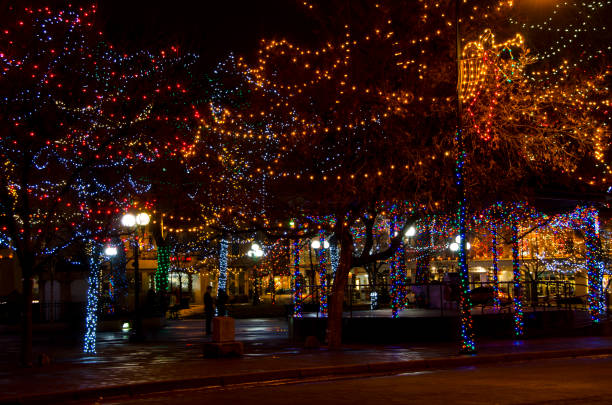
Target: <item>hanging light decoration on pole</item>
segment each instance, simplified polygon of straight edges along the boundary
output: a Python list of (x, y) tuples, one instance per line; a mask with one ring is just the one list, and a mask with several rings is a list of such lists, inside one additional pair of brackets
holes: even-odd
[[(139, 241), (137, 236), (133, 237), (134, 253), (134, 319), (134, 329), (133, 334), (129, 337), (133, 341), (139, 341), (143, 340), (144, 336), (142, 328), (142, 323), (140, 309), (140, 289), (141, 287), (139, 265)], [(133, 235), (137, 232), (139, 227), (143, 227), (149, 224), (150, 218), (148, 214), (144, 212), (141, 212), (136, 215), (129, 213), (124, 214), (121, 220), (122, 225), (130, 230), (130, 234)]]

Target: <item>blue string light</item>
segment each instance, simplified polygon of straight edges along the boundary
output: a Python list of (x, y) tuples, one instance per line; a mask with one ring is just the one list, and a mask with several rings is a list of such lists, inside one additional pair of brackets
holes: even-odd
[(585, 263), (588, 279), (588, 292), (587, 301), (592, 322), (599, 323), (606, 313), (605, 296), (603, 289), (603, 276), (605, 268), (601, 246), (599, 214), (595, 207), (582, 206), (577, 208), (571, 213), (560, 215), (551, 223), (552, 226), (580, 230), (584, 233), (585, 249), (585, 254), (586, 258)]
[(339, 262), (339, 248), (336, 240), (330, 242), (330, 262), (332, 273), (332, 279), (335, 280), (335, 277)]
[(220, 242), (219, 261), (219, 273), (217, 295), (219, 292), (219, 290), (226, 290), (227, 276), (228, 252), (228, 241), (223, 237)]
[(84, 349), (84, 353), (92, 354), (96, 354), (96, 338), (98, 315), (98, 307), (100, 288), (100, 246), (92, 240), (86, 248), (88, 267), (89, 271), (87, 295), (86, 317), (85, 322)]

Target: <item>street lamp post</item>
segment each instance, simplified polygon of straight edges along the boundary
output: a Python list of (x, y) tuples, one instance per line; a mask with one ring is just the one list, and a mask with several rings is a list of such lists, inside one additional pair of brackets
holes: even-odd
[[(135, 280), (134, 285), (134, 330), (130, 337), (130, 340), (135, 341), (142, 341), (144, 338), (142, 327), (142, 323), (140, 307), (140, 294), (141, 284), (139, 266), (139, 245), (138, 234), (133, 238), (134, 246), (134, 276)], [(136, 215), (130, 213), (126, 213), (121, 220), (123, 226), (131, 230), (130, 234), (133, 235), (140, 227), (144, 227), (149, 223), (150, 219), (149, 215), (143, 212), (141, 212)]]
[[(413, 244), (417, 231), (415, 225), (411, 225), (406, 231), (404, 235), (405, 243), (405, 247), (409, 250), (413, 250), (414, 246)], [(414, 275), (412, 277), (412, 282), (416, 283), (417, 281), (418, 263), (416, 266)], [(405, 280), (403, 282), (404, 294), (407, 294), (407, 288)]]
[[(261, 248), (257, 242), (253, 242), (250, 249), (247, 253), (248, 257), (254, 260), (254, 264), (264, 255), (264, 251)], [(254, 276), (255, 282), (253, 294), (253, 304), (255, 305), (259, 303), (258, 282), (257, 274), (257, 270), (256, 265), (254, 271)]]
[(325, 268), (325, 254), (324, 250), (329, 249), (330, 245), (328, 241), (324, 237), (321, 232), (319, 239), (312, 240), (311, 247), (315, 252), (315, 256), (319, 259), (318, 267), (320, 288), (316, 291), (320, 289), (319, 300), (319, 309), (321, 316), (326, 317), (327, 315), (327, 276)]
[(113, 265), (113, 260), (118, 253), (117, 247), (112, 245), (107, 245), (104, 250), (104, 255), (108, 258), (109, 268), (109, 274), (110, 272), (109, 279), (110, 279), (109, 283), (109, 295), (110, 303), (109, 301), (110, 310), (114, 313), (114, 306), (113, 302), (115, 298), (112, 289)]
[(404, 235), (404, 238), (408, 240), (407, 241), (406, 245), (410, 248), (414, 247), (413, 246), (412, 244), (417, 233), (416, 227), (412, 224), (406, 231)]

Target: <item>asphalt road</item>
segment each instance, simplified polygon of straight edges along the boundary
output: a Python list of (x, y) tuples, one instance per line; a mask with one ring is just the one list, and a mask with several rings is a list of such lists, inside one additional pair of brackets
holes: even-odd
[(283, 405), (294, 404), (421, 404), (612, 404), (612, 356), (599, 356), (589, 358), (561, 359), (463, 368), (459, 369), (422, 372), (388, 376), (358, 377), (329, 380), (291, 381), (205, 389), (176, 391), (137, 398), (127, 398), (96, 402), (104, 404), (170, 404), (174, 405), (189, 404), (249, 404)]

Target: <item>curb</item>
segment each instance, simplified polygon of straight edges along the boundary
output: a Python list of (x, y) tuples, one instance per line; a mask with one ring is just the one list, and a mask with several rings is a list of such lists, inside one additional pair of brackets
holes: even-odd
[(109, 397), (142, 395), (182, 389), (207, 388), (219, 387), (259, 382), (290, 380), (297, 380), (316, 377), (379, 374), (395, 372), (408, 372), (439, 369), (444, 369), (505, 362), (515, 362), (544, 359), (575, 357), (581, 357), (612, 354), (612, 347), (574, 349), (516, 353), (506, 353), (482, 355), (463, 355), (455, 357), (448, 357), (390, 362), (353, 364), (295, 369), (285, 369), (259, 372), (169, 380), (92, 388), (60, 392), (30, 395), (8, 398), (0, 398), (0, 405), (20, 405), (62, 403), (73, 401), (95, 400)]

